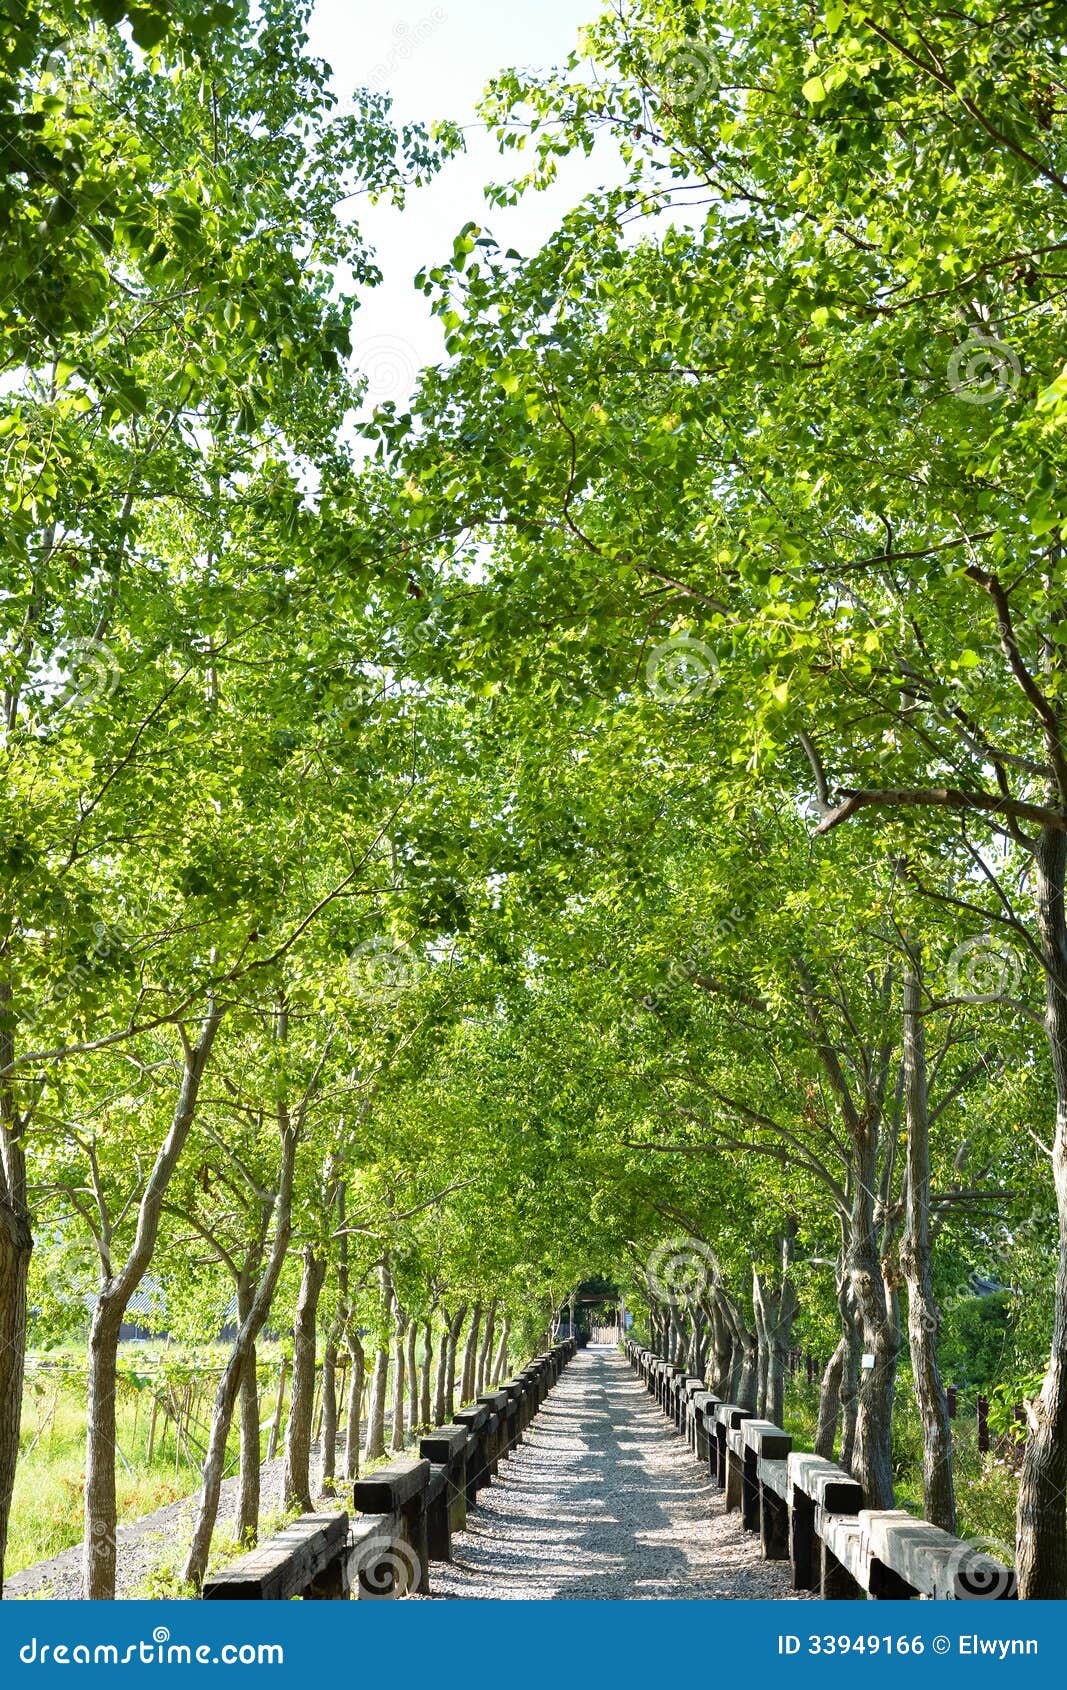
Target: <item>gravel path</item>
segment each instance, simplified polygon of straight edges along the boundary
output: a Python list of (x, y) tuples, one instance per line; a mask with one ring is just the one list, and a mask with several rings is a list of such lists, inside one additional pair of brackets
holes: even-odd
[(788, 1564), (761, 1562), (756, 1536), (742, 1533), (737, 1514), (725, 1515), (722, 1499), (618, 1352), (590, 1347), (573, 1358), (528, 1429), (523, 1445), (501, 1466), (500, 1477), (480, 1493), (478, 1509), (469, 1515), (467, 1531), (454, 1537), (452, 1564), (433, 1564), (433, 1594), (447, 1598), (502, 1599), (772, 1599), (798, 1596), (788, 1588)]

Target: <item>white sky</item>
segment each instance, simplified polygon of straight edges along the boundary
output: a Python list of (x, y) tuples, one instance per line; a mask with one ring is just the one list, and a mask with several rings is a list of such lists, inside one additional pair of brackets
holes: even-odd
[(484, 184), (524, 172), (526, 155), (501, 154), (475, 117), (475, 107), (487, 79), (505, 66), (546, 67), (561, 63), (576, 44), (578, 29), (599, 14), (599, 0), (325, 0), (318, 0), (310, 26), (310, 50), (333, 66), (335, 88), (342, 100), (361, 84), (390, 91), (395, 121), (452, 118), (466, 128), (467, 153), (451, 163), (429, 187), (411, 194), (403, 211), (359, 202), (358, 221), (375, 248), (385, 279), (380, 289), (368, 290), (354, 326), (355, 360), (369, 375), (368, 409), (388, 399), (407, 400), (420, 366), (444, 358), (440, 326), (411, 282), (419, 269), (450, 257), (453, 238), (467, 221), (474, 221), (502, 243), (525, 252), (535, 250), (558, 223), (561, 213), (613, 172), (609, 152), (564, 160), (558, 183), (546, 193), (527, 195), (517, 207), (501, 210), (485, 205)]

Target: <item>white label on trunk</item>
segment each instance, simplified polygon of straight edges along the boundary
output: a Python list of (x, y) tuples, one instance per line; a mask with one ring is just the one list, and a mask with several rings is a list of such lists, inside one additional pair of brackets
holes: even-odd
[(864, 1353), (861, 1358), (861, 1368), (865, 1370), (870, 1370), (874, 1368), (876, 1363), (874, 1354), (868, 1353)]

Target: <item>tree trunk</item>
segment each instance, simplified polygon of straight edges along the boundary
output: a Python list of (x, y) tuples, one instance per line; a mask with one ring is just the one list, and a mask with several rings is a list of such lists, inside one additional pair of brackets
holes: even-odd
[(461, 1384), (461, 1406), (472, 1401), (474, 1394), (475, 1372), (481, 1321), (482, 1306), (480, 1302), (474, 1302), (468, 1332), (463, 1354)]
[(497, 1299), (494, 1297), (490, 1302), (487, 1310), (483, 1341), (479, 1350), (474, 1391), (472, 1395), (477, 1396), (485, 1391), (488, 1372), (492, 1358), (494, 1340)]
[(115, 1477), (117, 1348), (127, 1299), (102, 1292), (93, 1311), (88, 1348), (87, 1421), (85, 1483), (85, 1539), (83, 1549), (83, 1592), (85, 1599), (113, 1599), (115, 1591), (117, 1518)]
[(671, 1317), (672, 1325), (672, 1346), (671, 1359), (675, 1367), (682, 1369), (685, 1365), (687, 1342), (685, 1312), (679, 1309), (676, 1305), (672, 1305)]
[[(0, 1196), (0, 1596), (3, 1589), (3, 1570), (11, 1503), (19, 1447), (26, 1341), (28, 1271), (33, 1245), (30, 1217), (22, 1196), (12, 1197), (6, 1171)], [(21, 1152), (15, 1159), (21, 1164)]]
[[(240, 1456), (238, 1500), (235, 1521), (235, 1537), (243, 1544), (254, 1544), (258, 1535), (261, 1452), (259, 1426), (260, 1405), (258, 1385), (256, 1345), (254, 1341), (249, 1345), (247, 1358), (241, 1372), (240, 1385)], [(246, 1325), (252, 1308), (253, 1290), (243, 1275), (237, 1293), (239, 1330)]]
[(851, 1465), (852, 1476), (863, 1486), (866, 1505), (876, 1510), (893, 1508), (892, 1414), (899, 1335), (886, 1298), (885, 1284), (878, 1255), (874, 1213), (874, 1194), (876, 1187), (877, 1135), (873, 1125), (865, 1125), (852, 1136), (856, 1161), (847, 1258), (848, 1281), (853, 1305), (856, 1309), (865, 1353), (873, 1357), (873, 1366), (861, 1370), (857, 1406), (855, 1441)]
[(337, 1367), (340, 1344), (344, 1326), (344, 1310), (339, 1304), (331, 1322), (324, 1347), (322, 1376), (321, 1488), (322, 1494), (332, 1496), (336, 1491), (336, 1462), (338, 1427)]
[(795, 1220), (790, 1217), (783, 1228), (780, 1240), (780, 1276), (772, 1296), (765, 1287), (763, 1293), (767, 1354), (766, 1386), (764, 1404), (765, 1416), (778, 1426), (783, 1424), (785, 1408), (785, 1385), (792, 1330), (798, 1307), (798, 1303), (791, 1276), (797, 1227)]
[(446, 1414), (447, 1400), (448, 1356), (449, 1344), (449, 1324), (446, 1316), (439, 1340), (436, 1370), (433, 1417), (435, 1425), (443, 1425), (450, 1417), (451, 1409)]
[(860, 1381), (860, 1361), (862, 1350), (862, 1339), (854, 1323), (846, 1343), (844, 1365), (841, 1378), (841, 1442), (840, 1465), (848, 1471), (852, 1471), (856, 1444)]
[(423, 1355), (421, 1371), (420, 1408), (419, 1420), (422, 1426), (427, 1429), (433, 1424), (431, 1417), (431, 1391), (433, 1356), (433, 1330), (431, 1317), (426, 1317), (423, 1321)]
[(756, 1391), (756, 1413), (759, 1418), (768, 1418), (767, 1404), (769, 1367), (769, 1330), (768, 1313), (765, 1299), (766, 1289), (758, 1273), (754, 1269), (752, 1296), (757, 1348)]
[(413, 1316), (409, 1321), (406, 1344), (406, 1367), (409, 1397), (409, 1428), (413, 1435), (420, 1424), (419, 1377), (417, 1363), (417, 1354), (418, 1322)]
[(502, 1327), (496, 1354), (493, 1365), (491, 1385), (494, 1389), (505, 1376), (508, 1357), (508, 1349), (510, 1334), (510, 1316), (506, 1314)]
[[(702, 1308), (695, 1306), (692, 1311), (693, 1335), (691, 1370), (694, 1376), (704, 1379), (706, 1373), (708, 1326), (706, 1314)], [(620, 1306), (620, 1313), (617, 1320), (617, 1328), (621, 1340), (623, 1332), (623, 1318)]]
[(406, 1444), (405, 1388), (406, 1380), (405, 1339), (408, 1323), (407, 1318), (396, 1305), (396, 1323), (393, 1341), (393, 1375), (392, 1420), (390, 1448), (393, 1453), (402, 1452)]
[(446, 1419), (451, 1421), (455, 1408), (454, 1398), (455, 1394), (456, 1358), (459, 1336), (466, 1315), (467, 1305), (463, 1303), (449, 1325), (446, 1366), (445, 1401)]
[(1017, 1568), (1020, 1598), (1029, 1599), (1067, 1599), (1067, 1518), (1063, 1501), (1067, 1486), (1067, 929), (1064, 906), (1065, 865), (1067, 861), (1067, 838), (1061, 831), (1043, 828), (1035, 850), (1037, 915), (1045, 968), (1046, 992), (1046, 1026), (1057, 1098), (1052, 1164), (1058, 1216), (1058, 1241), (1052, 1345), (1049, 1363), (1039, 1395), (1027, 1404), (1028, 1437), (1020, 1481), (1017, 1515)]
[(729, 1399), (729, 1388), (733, 1350), (733, 1342), (730, 1326), (723, 1313), (717, 1294), (713, 1290), (708, 1303), (708, 1311), (711, 1327), (711, 1335), (709, 1365), (709, 1388), (718, 1396)]
[(924, 1429), (924, 1516), (930, 1522), (955, 1535), (956, 1515), (953, 1480), (951, 1423), (937, 1356), (939, 1316), (934, 1294), (930, 1226), (930, 1173), (928, 1092), (922, 996), (920, 951), (917, 946), (910, 948), (904, 983), (904, 1089), (907, 1129), (907, 1164), (905, 1182), (905, 1226), (898, 1255), (907, 1286), (909, 1338), (914, 1389)]
[(365, 1356), (361, 1340), (352, 1323), (354, 1317), (350, 1315), (346, 1331), (346, 1339), (349, 1351), (351, 1369), (346, 1416), (346, 1435), (344, 1461), (345, 1480), (353, 1480), (359, 1476), (360, 1464), (360, 1424), (365, 1378)]
[(847, 1339), (842, 1335), (828, 1361), (822, 1376), (814, 1448), (814, 1454), (832, 1461), (840, 1407), (842, 1374), (848, 1347)]
[(164, 1199), (194, 1120), (200, 1085), (223, 1012), (212, 1002), (209, 1006), (194, 1045), (183, 1036), (184, 1059), (182, 1081), (169, 1130), (148, 1177), (139, 1207), (133, 1244), (122, 1268), (115, 1274), (105, 1248), (101, 1260), (103, 1279), (90, 1330), (84, 1511), (83, 1594), (86, 1599), (114, 1599), (115, 1589), (116, 1547), (115, 1456), (115, 1400), (117, 1348), (124, 1313), (153, 1256)]
[(850, 1472), (855, 1442), (862, 1341), (851, 1302), (851, 1293), (847, 1270), (847, 1230), (843, 1228), (842, 1243), (837, 1285), (838, 1310), (841, 1323), (842, 1364), (840, 1380), (841, 1446), (840, 1453), (840, 1465)]
[(756, 1333), (749, 1328), (737, 1303), (720, 1287), (719, 1294), (720, 1306), (729, 1325), (733, 1342), (733, 1359), (729, 1397), (731, 1402), (750, 1412), (755, 1411), (758, 1376), (758, 1354)]
[(736, 1388), (735, 1400), (738, 1407), (744, 1408), (750, 1412), (755, 1411), (758, 1385), (758, 1351), (755, 1333), (746, 1329), (741, 1345), (741, 1366)]
[[(4, 1569), (12, 1499), (19, 1450), (27, 1337), (28, 1277), (33, 1245), (32, 1217), (29, 1208), (23, 1135), (26, 1124), (18, 1108), (11, 1069), (16, 1056), (12, 985), (6, 977), (0, 980), (0, 1598), (3, 1592)], [(7, 940), (0, 947), (0, 956), (6, 956)]]
[(385, 1416), (387, 1396), (389, 1363), (389, 1325), (392, 1313), (393, 1289), (389, 1256), (385, 1254), (379, 1267), (379, 1333), (371, 1382), (367, 1413), (367, 1425), (364, 1458), (368, 1461), (381, 1457), (386, 1453), (385, 1438)]
[(325, 1257), (309, 1244), (304, 1247), (302, 1276), (293, 1325), (293, 1361), (290, 1408), (286, 1431), (283, 1479), (283, 1495), (286, 1508), (298, 1508), (303, 1512), (311, 1512), (310, 1459), (315, 1388), (317, 1311), (326, 1268)]
[(364, 1448), (364, 1459), (368, 1461), (381, 1457), (386, 1453), (385, 1436), (385, 1416), (389, 1363), (389, 1351), (386, 1342), (380, 1342), (376, 1350), (371, 1379), (367, 1411), (366, 1438)]

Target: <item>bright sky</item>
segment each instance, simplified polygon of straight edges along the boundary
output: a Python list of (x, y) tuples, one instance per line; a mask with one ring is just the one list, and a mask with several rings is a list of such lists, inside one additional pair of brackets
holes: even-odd
[(475, 221), (506, 246), (533, 251), (558, 223), (561, 213), (597, 184), (612, 167), (604, 158), (566, 160), (556, 187), (503, 211), (485, 206), (483, 185), (527, 169), (512, 153), (502, 157), (475, 117), (475, 106), (487, 79), (505, 66), (547, 67), (561, 62), (576, 43), (577, 31), (601, 11), (598, 0), (345, 0), (317, 0), (310, 30), (310, 49), (333, 67), (336, 91), (342, 99), (362, 84), (392, 92), (395, 120), (452, 118), (466, 127), (467, 154), (452, 162), (430, 186), (409, 196), (404, 212), (361, 204), (358, 219), (375, 248), (385, 280), (381, 288), (368, 292), (354, 329), (356, 361), (369, 376), (368, 405), (409, 397), (419, 366), (444, 357), (440, 327), (411, 283), (418, 270), (450, 256), (453, 238), (466, 221)]

